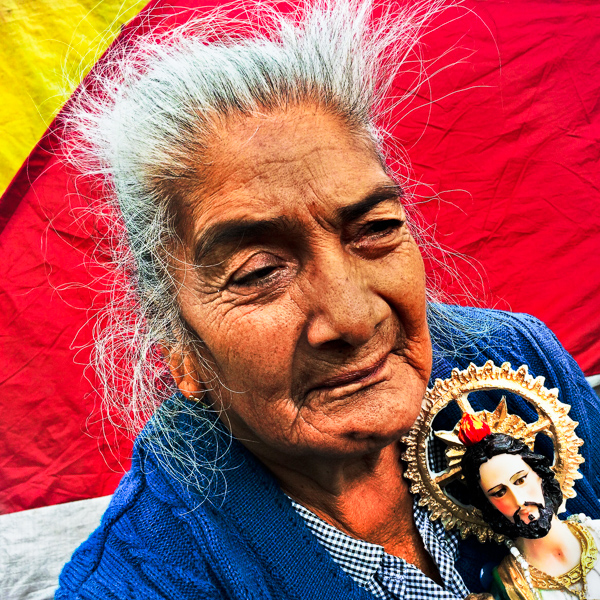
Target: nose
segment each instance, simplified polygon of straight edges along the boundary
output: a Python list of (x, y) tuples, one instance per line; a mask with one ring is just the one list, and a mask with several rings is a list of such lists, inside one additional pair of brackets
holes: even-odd
[(373, 287), (365, 270), (347, 260), (346, 259), (322, 261), (311, 274), (310, 280), (311, 296), (310, 317), (307, 329), (308, 342), (313, 347), (320, 347), (328, 343), (342, 341), (354, 347), (358, 347), (371, 339), (380, 324), (392, 314), (390, 306)]
[(514, 486), (509, 489), (509, 493), (511, 494), (514, 504), (514, 512), (523, 509), (527, 500), (526, 495), (517, 487)]

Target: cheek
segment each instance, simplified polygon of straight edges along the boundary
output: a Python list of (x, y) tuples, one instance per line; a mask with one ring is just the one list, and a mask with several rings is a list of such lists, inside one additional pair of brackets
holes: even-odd
[(490, 502), (499, 512), (512, 521), (513, 520), (513, 516), (517, 508), (514, 502), (507, 493), (506, 495), (500, 498), (492, 497), (487, 497)]
[(269, 305), (249, 308), (237, 307), (220, 315), (218, 327), (206, 328), (203, 339), (224, 383), (236, 391), (254, 391), (281, 386), (283, 381), (288, 380), (296, 343), (300, 328), (298, 316), (280, 302)]
[(406, 338), (406, 345), (402, 352), (412, 366), (423, 370), (425, 374), (425, 384), (428, 381), (431, 367), (431, 344), (427, 320), (426, 301), (425, 275), (423, 263), (419, 249), (413, 242), (406, 250), (409, 256), (396, 261), (393, 268), (386, 273), (387, 277), (382, 286), (382, 294), (398, 315)]
[(387, 257), (387, 258), (378, 265), (379, 276), (385, 288), (389, 289), (396, 299), (412, 307), (421, 306), (425, 299), (425, 273), (423, 260), (420, 251), (412, 238)]
[(376, 261), (358, 261), (359, 267), (362, 271), (364, 279), (372, 291), (383, 298), (395, 311), (400, 317), (409, 338), (421, 331), (426, 324), (426, 282), (424, 265), (420, 251), (413, 239), (409, 238), (407, 242), (386, 257)]

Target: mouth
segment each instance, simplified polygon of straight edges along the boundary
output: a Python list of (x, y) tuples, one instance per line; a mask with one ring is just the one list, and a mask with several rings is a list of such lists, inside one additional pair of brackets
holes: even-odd
[[(515, 516), (519, 518), (522, 522), (526, 523), (530, 523), (537, 520), (539, 517), (539, 511), (540, 507), (536, 504), (532, 504), (532, 508), (522, 509), (518, 510)], [(515, 522), (516, 522), (516, 518), (513, 518)]]
[(531, 513), (520, 513), (519, 518), (520, 516), (521, 521), (526, 522), (532, 522), (536, 520), (535, 514)]
[(327, 379), (320, 382), (308, 392), (326, 392), (330, 395), (336, 397), (342, 397), (356, 392), (379, 383), (387, 378), (387, 360), (390, 354), (388, 352), (376, 362), (367, 367), (355, 369)]

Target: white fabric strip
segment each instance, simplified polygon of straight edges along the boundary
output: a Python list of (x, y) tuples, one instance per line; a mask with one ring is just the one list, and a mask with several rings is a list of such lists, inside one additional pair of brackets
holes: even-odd
[(598, 375), (594, 375), (587, 377), (586, 378), (586, 379), (591, 387), (594, 388), (600, 387), (600, 374), (596, 374)]
[(67, 503), (2, 515), (0, 515), (0, 600), (50, 600), (54, 596), (58, 583), (58, 577), (63, 566), (69, 559), (74, 550), (81, 544), (100, 523), (100, 519), (107, 507), (111, 496)]

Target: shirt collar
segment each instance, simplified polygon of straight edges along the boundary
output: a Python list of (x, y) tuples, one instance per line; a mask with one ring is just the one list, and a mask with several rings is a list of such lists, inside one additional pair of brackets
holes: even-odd
[(423, 507), (419, 505), (419, 497), (415, 495), (414, 502), (414, 515), (415, 523), (423, 539), (424, 544), (429, 553), (433, 556), (435, 551), (439, 549), (445, 553), (455, 562), (458, 557), (459, 547), (459, 535), (457, 530), (447, 531), (443, 525), (441, 519), (431, 520), (431, 514)]
[(384, 547), (351, 537), (323, 520), (303, 506), (290, 499), (293, 507), (304, 520), (311, 531), (330, 554), (333, 560), (360, 585), (365, 586), (370, 582), (379, 569), (385, 553)]
[[(393, 579), (395, 583), (387, 582), (385, 587), (394, 588), (397, 597), (404, 597), (404, 591), (408, 592), (407, 585), (416, 587), (414, 591), (434, 585), (437, 589), (431, 597), (451, 598), (461, 597), (469, 593), (455, 570), (454, 564), (458, 556), (459, 536), (456, 531), (446, 532), (441, 520), (431, 521), (429, 512), (419, 504), (419, 497), (415, 496), (413, 504), (414, 519), (425, 546), (440, 570), (440, 574), (448, 591), (444, 592), (413, 566), (406, 563), (403, 559), (387, 555), (382, 546), (353, 538), (323, 520), (308, 509), (291, 499), (292, 506), (303, 519), (311, 531), (330, 554), (333, 560), (351, 577), (359, 584), (378, 596), (383, 597), (378, 591), (381, 587), (374, 578), (377, 574), (385, 580)], [(407, 567), (412, 574), (407, 580)], [(423, 598), (420, 593), (416, 597)]]

